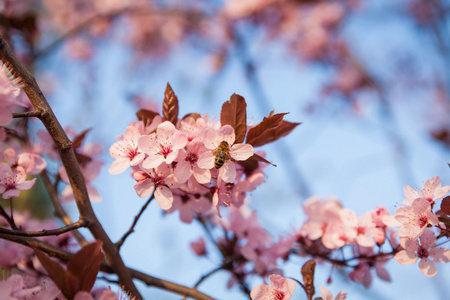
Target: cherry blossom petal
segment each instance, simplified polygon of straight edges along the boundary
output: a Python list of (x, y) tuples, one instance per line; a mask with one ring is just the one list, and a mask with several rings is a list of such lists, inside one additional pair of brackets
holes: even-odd
[(151, 154), (155, 155), (157, 151), (154, 149), (157, 149), (158, 145), (158, 143), (156, 140), (156, 135), (154, 134), (150, 134), (152, 135), (145, 135), (140, 137), (138, 141), (138, 145), (139, 149), (141, 149), (142, 152), (147, 154)]
[(422, 198), (418, 198), (413, 201), (412, 206), (416, 212), (420, 214), (421, 213), (425, 212), (426, 210), (430, 209), (430, 204), (426, 199)]
[(173, 149), (180, 149), (186, 146), (186, 145), (188, 141), (186, 134), (185, 134), (181, 132), (177, 131), (174, 135), (172, 143), (173, 147)]
[(322, 299), (325, 300), (333, 300), (333, 296), (331, 292), (326, 288), (324, 286), (320, 286), (320, 290)]
[(421, 271), (424, 275), (428, 277), (432, 277), (436, 275), (437, 271), (437, 270), (436, 266), (434, 262), (427, 258), (422, 258), (418, 265)]
[(164, 156), (160, 155), (153, 155), (149, 154), (147, 158), (143, 161), (142, 166), (143, 168), (148, 169), (156, 168), (164, 162), (165, 160)]
[(220, 140), (218, 133), (213, 129), (208, 127), (203, 130), (202, 136), (202, 140), (204, 145), (207, 149), (214, 150), (220, 143), (219, 138)]
[(14, 197), (18, 197), (20, 195), (20, 191), (15, 189), (11, 189), (3, 193), (2, 197), (4, 198), (2, 199), (9, 199)]
[(230, 156), (236, 160), (241, 161), (245, 160), (252, 156), (254, 153), (254, 147), (249, 144), (236, 144), (231, 147), (230, 152)]
[(73, 191), (70, 185), (65, 188), (64, 189), (61, 193), (61, 197), (60, 199), (61, 203), (68, 203), (74, 200)]
[(224, 164), (219, 170), (219, 174), (223, 181), (230, 183), (232, 183), (235, 181), (236, 175), (236, 168), (234, 163), (228, 160)]
[(376, 266), (375, 270), (378, 277), (383, 280), (389, 282), (391, 282), (391, 278), (389, 274), (385, 268), (384, 267)]
[(346, 300), (347, 292), (342, 291), (340, 292), (339, 292), (335, 299), (336, 300)]
[(416, 191), (409, 186), (407, 185), (405, 185), (404, 188), (404, 193), (407, 198), (406, 199), (405, 198), (403, 203), (406, 205), (411, 205), (414, 200), (421, 197), (421, 195)]
[(420, 238), (421, 246), (427, 249), (434, 247), (436, 239), (436, 237), (433, 231), (429, 230), (425, 230), (421, 235)]
[(158, 125), (157, 130), (157, 136), (158, 140), (169, 140), (169, 141), (173, 139), (173, 137), (177, 130), (173, 124), (169, 121), (166, 121)]
[(22, 183), (16, 184), (16, 188), (22, 190), (28, 190), (32, 188), (35, 183), (36, 179), (36, 178), (31, 179), (33, 180), (26, 181)]
[(166, 210), (171, 208), (172, 207), (173, 199), (173, 195), (171, 191), (168, 187), (164, 186), (160, 186), (156, 188), (155, 193), (155, 198), (160, 208)]
[(134, 188), (138, 196), (142, 198), (147, 197), (153, 192), (154, 188), (154, 183), (151, 179), (148, 179), (141, 181), (136, 184), (135, 184)]
[(202, 153), (199, 158), (197, 162), (198, 167), (202, 168), (203, 169), (210, 169), (214, 168), (214, 161), (215, 157), (212, 153), (212, 151), (207, 151), (203, 153)]
[(144, 161), (145, 155), (144, 153), (140, 153), (138, 154), (128, 163), (132, 166), (138, 165), (143, 159)]
[(251, 290), (250, 296), (252, 300), (264, 300), (271, 299), (266, 296), (268, 295), (273, 295), (274, 291), (274, 289), (268, 285), (264, 284), (256, 286)]
[(204, 169), (200, 168), (196, 165), (194, 165), (193, 170), (193, 174), (198, 183), (202, 184), (209, 183), (211, 180), (211, 173), (209, 169)]
[(95, 187), (88, 183), (87, 182), (86, 186), (88, 193), (90, 201), (97, 202), (101, 201), (101, 197), (99, 193)]
[(366, 247), (373, 247), (374, 245), (374, 243), (373, 239), (368, 236), (364, 235), (358, 235), (356, 239), (357, 243), (361, 246)]
[(191, 164), (185, 160), (183, 159), (179, 161), (178, 162), (175, 168), (174, 173), (175, 178), (179, 183), (183, 183), (187, 181), (190, 177), (192, 173), (191, 172)]
[(185, 223), (191, 223), (194, 217), (194, 211), (191, 209), (180, 209), (179, 216), (180, 216), (180, 220)]
[(399, 263), (403, 265), (408, 265), (413, 264), (416, 262), (418, 257), (416, 253), (415, 252), (411, 252), (404, 250), (400, 250), (394, 257), (394, 259)]
[(432, 258), (435, 262), (443, 263), (447, 263), (450, 262), (450, 250), (439, 247), (438, 248), (434, 248), (429, 250), (429, 253)]
[(235, 135), (234, 128), (230, 125), (225, 125), (221, 127), (219, 131), (221, 136), (221, 141), (226, 141), (229, 145), (233, 145), (233, 144), (235, 141)]
[(130, 160), (127, 158), (118, 158), (112, 163), (108, 171), (111, 175), (116, 175), (121, 173), (126, 170), (129, 166), (130, 164)]

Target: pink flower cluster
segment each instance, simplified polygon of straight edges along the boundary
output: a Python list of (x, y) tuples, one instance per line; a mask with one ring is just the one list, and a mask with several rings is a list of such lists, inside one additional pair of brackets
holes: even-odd
[(420, 258), (418, 266), (423, 274), (428, 277), (436, 276), (437, 271), (435, 262), (446, 263), (450, 261), (450, 250), (436, 246), (436, 233), (429, 228), (439, 225), (438, 217), (433, 212), (435, 201), (439, 200), (446, 196), (450, 190), (450, 186), (441, 187), (441, 181), (439, 177), (433, 177), (425, 182), (423, 189), (415, 190), (408, 186), (403, 187), (406, 197), (403, 202), (405, 206), (398, 208), (395, 213), (394, 218), (391, 222), (399, 227), (398, 234), (400, 237), (400, 244), (403, 249), (396, 254), (394, 258), (398, 263), (407, 265), (413, 264)]
[[(6, 280), (0, 282), (0, 294), (2, 300), (37, 300), (60, 299), (66, 299), (55, 284), (47, 277), (41, 280), (37, 280), (29, 277), (17, 274), (13, 274)], [(94, 290), (90, 293), (84, 291), (80, 291), (75, 294), (74, 300), (126, 300), (130, 297), (120, 294), (118, 295), (109, 289), (97, 289), (99, 290)]]
[[(75, 150), (76, 156), (85, 180), (90, 200), (96, 202), (100, 201), (101, 197), (96, 188), (90, 183), (99, 175), (102, 165), (103, 167), (103, 162), (96, 157), (103, 152), (103, 146), (98, 143), (84, 143), (83, 139), (78, 146), (77, 144), (74, 150)], [(40, 153), (42, 155), (47, 155), (51, 160), (59, 161), (59, 155), (52, 139), (48, 132), (40, 129), (37, 134), (40, 139), (40, 143), (33, 144), (33, 149), (36, 153)], [(73, 192), (68, 179), (67, 173), (64, 167), (60, 166), (58, 169), (58, 173), (61, 179), (67, 186), (62, 190), (60, 199), (62, 203), (66, 203), (74, 201)], [(78, 139), (80, 135), (70, 127), (66, 127), (65, 131), (70, 138), (74, 141)], [(82, 133), (82, 134), (87, 133), (87, 131)]]
[[(370, 285), (372, 280), (371, 269), (375, 269), (376, 273), (381, 280), (390, 281), (390, 277), (384, 267), (387, 261), (392, 257), (401, 264), (413, 264), (420, 258), (419, 267), (424, 274), (430, 277), (435, 275), (437, 271), (434, 262), (450, 262), (450, 250), (436, 246), (436, 234), (430, 228), (435, 227), (445, 231), (445, 225), (440, 223), (433, 209), (435, 201), (443, 198), (450, 190), (450, 186), (442, 187), (440, 177), (434, 177), (425, 182), (423, 189), (417, 191), (408, 186), (403, 187), (406, 197), (403, 202), (405, 206), (399, 207), (393, 216), (383, 207), (366, 213), (359, 217), (352, 211), (342, 207), (338, 200), (332, 197), (322, 201), (317, 197), (311, 197), (304, 204), (304, 211), (308, 218), (300, 230), (298, 241), (300, 248), (300, 254), (331, 258), (336, 254), (335, 250), (349, 246), (357, 264), (352, 266), (353, 270), (349, 274), (349, 279), (363, 284), (367, 289)], [(381, 247), (387, 243), (392, 249), (391, 253), (382, 252)], [(400, 242), (396, 239), (400, 236)]]
[(32, 175), (39, 174), (46, 166), (46, 162), (43, 158), (36, 154), (28, 152), (24, 152), (17, 155), (15, 150), (12, 148), (8, 148), (2, 153), (0, 153), (0, 161), (4, 160), (7, 162), (0, 162), (0, 193), (3, 199), (8, 199), (14, 197), (18, 197), (20, 193), (20, 190), (29, 190), (34, 185), (36, 178), (27, 181), (27, 174)]
[[(253, 190), (256, 186), (263, 182), (263, 176), (260, 168), (244, 177), (244, 169), (237, 162), (244, 161), (253, 155), (254, 151), (252, 145), (235, 143), (235, 135), (233, 127), (229, 125), (220, 126), (214, 123), (206, 116), (196, 118), (189, 116), (178, 122), (177, 126), (168, 121), (164, 121), (158, 116), (146, 128), (142, 121), (131, 123), (119, 140), (110, 147), (110, 154), (115, 160), (109, 168), (110, 174), (119, 174), (131, 166), (133, 178), (138, 182), (134, 187), (139, 197), (147, 197), (153, 193), (158, 205), (167, 212), (180, 211), (180, 217), (183, 222), (191, 222), (195, 214), (209, 211), (212, 202), (216, 210), (216, 214), (220, 217), (219, 206), (241, 205), (246, 193)], [(223, 142), (228, 146), (222, 149)], [(216, 155), (222, 155), (219, 160)]]

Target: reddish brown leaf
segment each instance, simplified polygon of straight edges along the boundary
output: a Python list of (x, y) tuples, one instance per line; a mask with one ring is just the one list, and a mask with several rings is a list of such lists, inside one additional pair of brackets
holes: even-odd
[(91, 129), (87, 129), (75, 137), (72, 143), (72, 148), (76, 150), (79, 146), (80, 147), (87, 134)]
[(95, 282), (100, 266), (100, 265), (104, 258), (104, 254), (101, 252), (102, 246), (102, 241), (98, 240), (97, 241), (89, 244), (85, 246), (74, 255), (70, 260), (67, 267), (69, 273), (74, 275), (79, 281), (79, 287), (78, 291), (83, 291), (90, 292)]
[(186, 118), (191, 117), (195, 120), (196, 120), (202, 116), (198, 113), (188, 113), (190, 114), (185, 114), (187, 115), (183, 116), (182, 120), (185, 120)]
[(67, 277), (66, 270), (62, 266), (57, 263), (53, 261), (42, 252), (40, 250), (34, 249), (37, 257), (44, 268), (47, 272), (49, 276), (66, 298), (72, 299), (74, 295), (68, 287), (67, 282), (68, 282)]
[(152, 111), (144, 109), (140, 109), (136, 114), (138, 120), (143, 121), (144, 125), (145, 126), (149, 126), (152, 122), (154, 118), (154, 117), (159, 116), (159, 113)]
[(273, 164), (257, 154), (253, 154), (251, 157), (244, 161), (235, 161), (238, 163), (242, 166), (244, 167), (244, 171), (246, 175), (249, 175), (258, 168), (258, 161), (264, 162), (265, 163), (270, 164), (276, 167), (276, 166), (277, 165)]
[(293, 123), (282, 120), (287, 113), (281, 113), (279, 114), (275, 114), (263, 119), (263, 121), (254, 127), (250, 129), (247, 135), (247, 143), (252, 145), (254, 147), (258, 147), (277, 140), (282, 137), (288, 134), (297, 126), (302, 123)]
[(314, 283), (314, 274), (316, 263), (314, 260), (309, 260), (303, 265), (301, 269), (301, 273), (303, 277), (303, 280), (305, 288), (305, 292), (311, 297), (315, 294)]
[(441, 203), (441, 211), (446, 214), (449, 215), (450, 215), (450, 196), (448, 196), (444, 198), (443, 199)]
[(179, 110), (178, 99), (171, 87), (169, 83), (167, 83), (167, 86), (164, 94), (163, 109), (162, 109), (164, 121), (165, 120), (169, 121), (176, 126), (177, 123)]
[(222, 107), (221, 114), (221, 125), (230, 125), (234, 128), (236, 137), (235, 143), (243, 143), (245, 138), (246, 130), (246, 104), (245, 100), (241, 95), (233, 94), (229, 101), (225, 102)]
[(278, 166), (270, 162), (263, 157), (259, 156), (258, 154), (254, 154), (251, 158), (253, 158), (257, 160), (258, 161), (264, 162), (265, 163), (270, 164), (275, 167), (276, 167)]

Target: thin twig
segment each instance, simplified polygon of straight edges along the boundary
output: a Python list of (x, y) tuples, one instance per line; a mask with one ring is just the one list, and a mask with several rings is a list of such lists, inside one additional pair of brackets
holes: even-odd
[(58, 235), (81, 228), (86, 226), (82, 220), (79, 220), (79, 221), (61, 228), (48, 230), (44, 229), (40, 231), (29, 231), (15, 230), (11, 230), (4, 228), (0, 228), (0, 233), (4, 234), (20, 236), (36, 237), (43, 236), (49, 236)]
[(17, 226), (14, 221), (6, 212), (0, 204), (0, 215), (3, 216), (11, 227), (12, 229), (16, 230), (20, 230)]
[(138, 214), (139, 215), (136, 215), (132, 224), (130, 228), (116, 244), (117, 249), (120, 249), (123, 244), (128, 236), (132, 233), (134, 232), (134, 228), (142, 214), (145, 210), (151, 201), (154, 197), (154, 190), (150, 197), (147, 201), (143, 206)]
[(40, 116), (40, 112), (36, 111), (32, 111), (28, 112), (14, 113), (12, 114), (13, 118), (23, 118), (34, 117), (38, 117)]
[(218, 271), (223, 270), (223, 266), (221, 266), (219, 267), (214, 269), (208, 273), (202, 276), (201, 277), (194, 286), (194, 288), (196, 288), (206, 279), (210, 276), (217, 272)]
[[(54, 208), (54, 215), (62, 221), (66, 225), (74, 224), (71, 219), (66, 212), (62, 206), (59, 200), (56, 188), (51, 182), (46, 170), (45, 170), (39, 174), (49, 195)], [(73, 230), (72, 233), (78, 242), (82, 246), (88, 244), (87, 240), (84, 237), (78, 230)]]

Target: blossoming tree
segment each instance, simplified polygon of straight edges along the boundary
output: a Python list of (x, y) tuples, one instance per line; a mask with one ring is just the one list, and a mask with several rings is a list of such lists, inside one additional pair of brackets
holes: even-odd
[[(284, 146), (281, 162), (272, 161), (270, 151), (265, 154), (266, 144), (283, 144), (284, 137), (294, 134), (301, 123), (285, 120), (287, 113), (270, 112), (258, 123), (246, 115), (251, 108), (244, 96), (233, 93), (222, 105), (217, 117), (200, 111), (187, 113), (190, 106), (183, 94), (166, 85), (161, 109), (135, 96), (132, 100), (139, 106), (134, 118), (108, 144), (110, 159), (106, 167), (111, 177), (128, 172), (133, 184), (120, 183), (145, 201), (127, 229), (115, 242), (98, 217), (102, 214), (91, 203), (103, 200), (95, 182), (105, 163), (100, 158), (104, 145), (88, 142), (94, 129), (62, 127), (63, 117), (54, 112), (46, 97), (58, 85), (48, 86), (33, 74), (60, 45), (78, 62), (95, 62), (97, 49), (96, 40), (105, 42), (111, 38), (127, 44), (137, 63), (149, 58), (163, 61), (169, 52), (193, 40), (201, 41), (217, 75), (221, 73), (235, 50), (239, 52), (247, 83), (258, 99), (256, 106), (266, 105), (264, 87), (258, 79), (257, 66), (249, 54), (252, 50), (243, 29), (261, 30), (266, 42), (279, 37), (288, 49), (309, 65), (322, 64), (335, 73), (321, 87), (322, 102), (314, 103), (309, 109), (314, 110), (332, 99), (339, 99), (356, 114), (364, 111), (363, 103), (368, 94), (376, 94), (387, 125), (395, 124), (393, 103), (388, 93), (399, 86), (384, 84), (355, 55), (351, 44), (342, 33), (345, 23), (362, 9), (362, 1), (229, 1), (219, 4), (215, 2), (162, 4), (143, 1), (30, 1), (6, 0), (0, 7), (0, 126), (0, 267), (3, 271), (0, 293), (6, 299), (147, 299), (140, 283), (187, 298), (202, 299), (225, 298), (202, 290), (209, 279), (219, 272), (226, 272), (228, 288), (238, 287), (244, 297), (252, 299), (294, 299), (302, 294), (308, 299), (346, 299), (346, 286), (340, 286), (336, 298), (325, 286), (326, 282), (315, 276), (318, 263), (330, 270), (338, 269), (352, 281), (370, 289), (374, 274), (383, 281), (392, 281), (386, 265), (390, 261), (403, 265), (416, 264), (425, 279), (436, 276), (442, 267), (435, 264), (450, 262), (450, 250), (446, 244), (449, 237), (450, 211), (450, 185), (438, 176), (430, 177), (421, 188), (412, 188), (403, 182), (404, 201), (391, 211), (381, 203), (360, 214), (334, 196), (322, 199), (307, 192), (306, 184), (295, 164), (296, 150)], [(175, 214), (186, 225), (200, 224), (203, 234), (189, 245), (199, 260), (216, 254), (214, 270), (206, 272), (193, 283), (178, 284), (176, 278), (165, 280), (134, 268), (125, 262), (122, 250), (152, 202), (164, 215)], [(300, 225), (275, 239), (254, 209), (252, 193), (265, 185), (272, 185), (265, 174), (277, 165), (293, 169), (294, 181), (299, 186), (305, 218)], [(410, 0), (406, 15), (423, 27), (435, 29), (438, 47), (444, 56), (448, 47), (437, 21), (445, 23), (447, 17), (437, 14), (442, 7)], [(445, 73), (430, 84), (418, 83), (422, 90), (436, 92), (440, 95), (439, 116), (449, 110)], [(444, 145), (448, 145), (448, 124), (436, 119), (436, 128), (431, 133), (432, 138)], [(49, 210), (55, 218), (38, 219), (33, 203), (39, 207), (41, 194), (50, 200)], [(402, 153), (406, 144), (396, 132), (386, 128), (387, 139)], [(102, 119), (114, 111), (111, 103), (96, 117)], [(66, 208), (71, 201), (77, 206), (76, 221)], [(398, 168), (402, 174), (409, 173), (402, 155)], [(283, 268), (289, 262), (298, 272), (291, 276)], [(400, 82), (418, 78), (411, 73), (398, 78)], [(37, 118), (46, 129), (38, 131), (32, 120)], [(278, 220), (284, 217), (270, 211), (271, 219)], [(340, 274), (331, 274), (327, 280), (330, 284)], [(158, 257), (141, 258), (158, 262)]]

